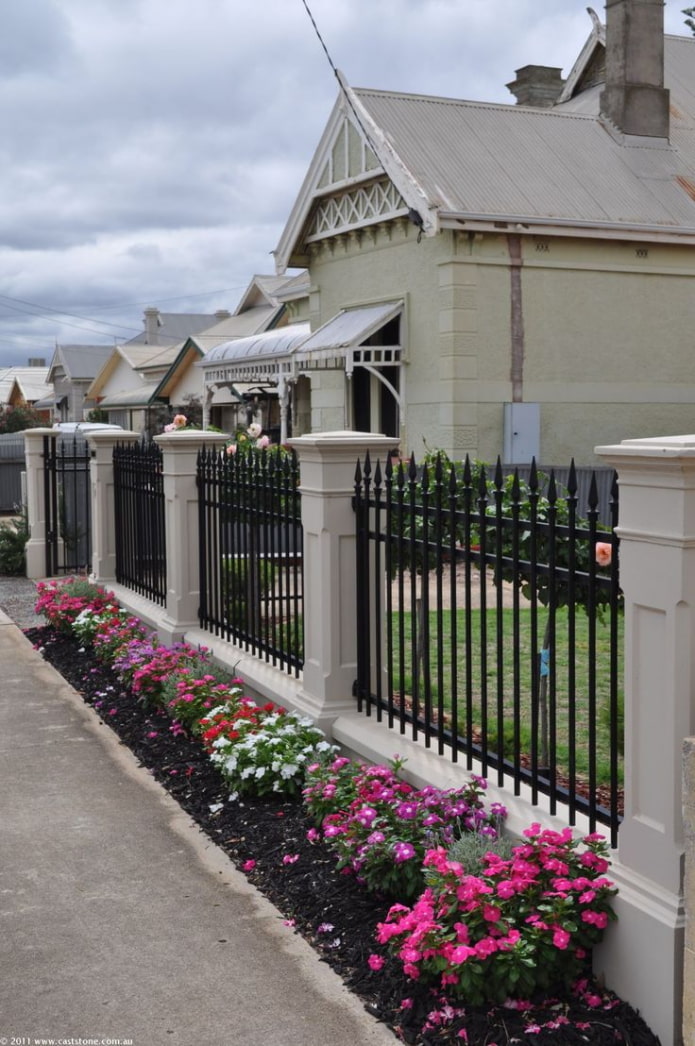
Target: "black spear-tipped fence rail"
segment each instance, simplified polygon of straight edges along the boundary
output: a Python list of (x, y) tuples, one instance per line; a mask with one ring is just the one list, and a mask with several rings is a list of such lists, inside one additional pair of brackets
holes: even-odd
[(276, 448), (270, 451), (250, 449), (229, 455), (212, 448), (203, 448), (198, 455), (198, 487), (200, 550), (200, 626), (298, 677), (303, 664), (303, 540), (299, 486), (299, 466), (295, 453)]
[(533, 804), (544, 794), (553, 814), (561, 804), (571, 825), (579, 812), (587, 816), (591, 827), (606, 825), (615, 846), (622, 807), (622, 611), (618, 564), (618, 487), (613, 473), (608, 506), (599, 504), (597, 476), (580, 485), (586, 490), (584, 516), (578, 513), (579, 472), (571, 465), (561, 488), (552, 472), (546, 477), (533, 465), (523, 480), (516, 469), (506, 476), (499, 462), (490, 470), (469, 461), (453, 464), (444, 456), (435, 454), (418, 467), (415, 462), (373, 468), (368, 456), (357, 468), (355, 482), (357, 557), (357, 698), (359, 709), (409, 736), (520, 793), (528, 787)]
[(166, 602), (167, 580), (164, 486), (162, 451), (154, 441), (115, 445), (113, 454), (115, 518), (116, 581), (161, 605)]

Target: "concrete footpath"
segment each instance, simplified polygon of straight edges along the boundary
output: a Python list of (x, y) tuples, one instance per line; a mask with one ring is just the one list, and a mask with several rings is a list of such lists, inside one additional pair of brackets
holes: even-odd
[[(332, 972), (206, 836), (121, 745), (113, 733), (31, 646), (13, 620), (0, 608), (0, 1046), (45, 1040), (162, 1046), (394, 1046), (396, 1036), (372, 1019)], [(0, 578), (0, 607), (15, 613), (5, 580)], [(17, 585), (17, 605), (21, 604), (22, 585)]]

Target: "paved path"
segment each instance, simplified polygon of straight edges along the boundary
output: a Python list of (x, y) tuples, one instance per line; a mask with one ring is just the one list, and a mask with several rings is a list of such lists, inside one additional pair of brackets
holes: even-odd
[[(376, 1023), (333, 973), (193, 823), (54, 670), (33, 649), (11, 618), (0, 609), (0, 1045), (55, 1039), (129, 1041), (138, 1046), (392, 1046), (397, 1040), (385, 1027)], [(29, 625), (33, 616), (23, 614), (31, 591), (0, 577), (0, 608), (14, 605), (13, 614)]]

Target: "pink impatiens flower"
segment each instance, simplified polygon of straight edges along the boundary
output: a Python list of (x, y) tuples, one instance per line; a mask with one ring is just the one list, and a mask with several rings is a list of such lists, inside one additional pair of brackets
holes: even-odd
[(373, 971), (377, 971), (381, 970), (385, 963), (384, 958), (376, 954), (370, 954), (367, 961), (368, 965)]

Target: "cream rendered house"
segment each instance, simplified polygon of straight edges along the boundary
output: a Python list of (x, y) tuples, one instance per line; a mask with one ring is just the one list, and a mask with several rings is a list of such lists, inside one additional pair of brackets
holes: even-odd
[(369, 429), (400, 437), (403, 450), (421, 454), (424, 445), (487, 460), (527, 463), (534, 455), (542, 464), (592, 463), (594, 446), (633, 437), (695, 432), (695, 38), (664, 36), (661, 0), (607, 0), (605, 29), (594, 13), (587, 43), (564, 83), (558, 69), (528, 66), (509, 87), (524, 104), (502, 105), (342, 87), (274, 256), (278, 272), (306, 266), (311, 280), (307, 308), (312, 334), (274, 362), (290, 381), (309, 384), (305, 429)]

